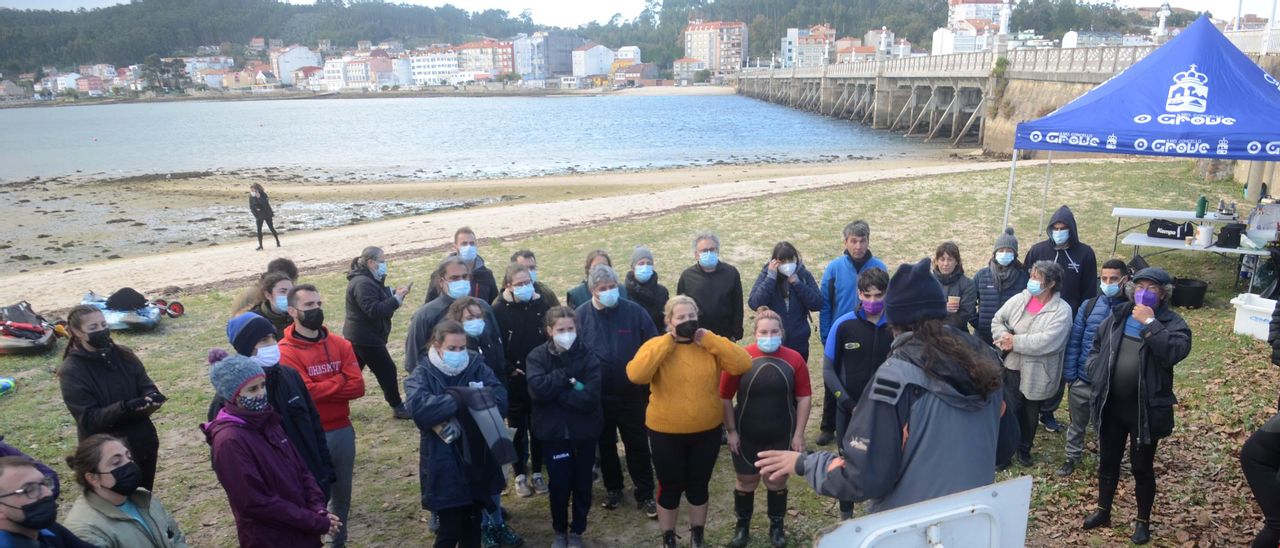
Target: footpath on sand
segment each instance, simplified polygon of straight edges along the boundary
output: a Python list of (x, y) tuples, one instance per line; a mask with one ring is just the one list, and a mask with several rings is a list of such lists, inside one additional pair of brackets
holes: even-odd
[[(76, 265), (66, 273), (67, 265), (0, 277), (0, 302), (29, 301), (42, 310), (61, 310), (76, 305), (86, 291), (110, 292), (127, 285), (150, 296), (175, 286), (183, 293), (222, 283), (255, 278), (270, 259), (286, 255), (304, 269), (344, 265), (365, 246), (377, 245), (393, 258), (417, 257), (449, 245), (455, 227), (470, 226), (483, 238), (506, 239), (536, 233), (567, 229), (782, 193), (905, 178), (1009, 169), (1009, 162), (983, 162), (875, 160), (843, 173), (700, 184), (696, 182), (687, 187), (621, 196), (448, 211), (309, 232), (282, 234), (285, 248), (268, 247), (266, 253), (255, 252), (256, 242), (249, 239), (239, 243)], [(1103, 160), (1085, 159), (1057, 163), (1098, 162)], [(1041, 162), (1023, 162), (1028, 168)]]

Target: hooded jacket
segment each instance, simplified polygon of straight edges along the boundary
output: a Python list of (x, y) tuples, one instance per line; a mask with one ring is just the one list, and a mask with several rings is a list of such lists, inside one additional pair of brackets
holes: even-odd
[[(493, 302), (498, 296), (500, 292), (494, 274), (487, 266), (483, 258), (477, 255), (474, 261), (471, 271), (471, 287), (470, 296), (478, 298), (487, 304)], [(431, 302), (443, 294), (439, 290), (439, 281), (433, 277), (425, 299), (424, 304)], [(446, 256), (456, 256), (457, 252), (451, 252)]]
[[(1155, 312), (1155, 321), (1142, 327), (1140, 334), (1143, 344), (1140, 351), (1139, 385), (1139, 443), (1148, 444), (1171, 434), (1174, 426), (1173, 406), (1178, 402), (1173, 390), (1173, 367), (1189, 355), (1192, 345), (1192, 334), (1190, 328), (1179, 314), (1164, 302)], [(1086, 367), (1093, 384), (1091, 413), (1094, 423), (1101, 429), (1114, 368), (1118, 358), (1126, 321), (1132, 314), (1135, 303), (1126, 300), (1112, 309), (1111, 314), (1099, 325)]]
[(506, 356), (507, 371), (506, 384), (509, 394), (509, 417), (527, 417), (530, 413), (530, 401), (527, 386), (527, 374), (526, 359), (531, 351), (547, 341), (543, 327), (545, 315), (551, 305), (544, 296), (535, 292), (535, 298), (529, 301), (523, 302), (508, 300), (508, 295), (505, 291), (493, 307), (493, 311), (501, 330), (500, 336)]
[(107, 548), (185, 548), (187, 544), (185, 537), (178, 524), (153, 495), (145, 489), (140, 488), (126, 498), (135, 506), (146, 522), (145, 527), (132, 516), (93, 492), (87, 492), (76, 501), (62, 523), (81, 539), (96, 546)]
[(506, 487), (500, 467), (495, 462), (467, 465), (463, 457), (463, 450), (456, 439), (453, 444), (447, 444), (433, 431), (434, 427), (468, 411), (447, 390), (451, 387), (466, 387), (473, 383), (480, 383), (492, 392), (503, 415), (507, 410), (507, 390), (477, 354), (472, 353), (468, 367), (456, 376), (447, 376), (436, 367), (424, 361), (404, 382), (407, 398), (406, 403), (420, 432), (419, 471), (422, 508), (435, 511), (487, 502)]
[[(435, 327), (444, 317), (449, 307), (456, 300), (443, 293), (419, 308), (413, 315), (410, 321), (405, 343), (405, 357), (403, 363), (406, 371), (412, 373), (420, 361), (425, 358), (425, 350), (429, 345), (430, 336)], [(505, 361), (503, 345), (499, 334), (501, 328), (488, 301), (481, 301), (480, 306), (484, 311), (486, 324), (477, 345), (492, 349)], [(507, 367), (503, 364), (500, 370), (495, 368), (495, 374), (504, 375)]]
[(602, 394), (604, 399), (610, 401), (628, 401), (643, 402), (648, 400), (649, 390), (647, 385), (638, 385), (631, 382), (626, 373), (627, 365), (646, 341), (658, 335), (658, 331), (651, 324), (649, 315), (638, 304), (620, 299), (614, 308), (596, 309), (591, 301), (578, 307), (576, 311), (579, 344), (584, 346), (597, 356), (599, 365), (602, 369)]
[(365, 265), (360, 265), (346, 273), (348, 282), (345, 297), (345, 318), (342, 334), (352, 345), (367, 346), (385, 346), (392, 328), (391, 319), (402, 303), (385, 284), (383, 280), (378, 280)]
[(834, 259), (825, 267), (819, 287), (823, 300), (819, 318), (819, 333), (823, 343), (834, 321), (841, 316), (855, 310), (859, 300), (857, 292), (857, 276), (868, 268), (877, 268), (889, 272), (887, 266), (868, 249), (864, 263), (860, 267), (846, 250), (841, 256)]
[(625, 289), (633, 301), (644, 308), (653, 320), (655, 328), (660, 332), (665, 330), (665, 318), (664, 309), (669, 297), (669, 290), (658, 282), (658, 273), (654, 272), (648, 282), (642, 283), (635, 279), (633, 271), (627, 271), (625, 278)]
[(1046, 234), (1051, 234), (1052, 226), (1059, 222), (1065, 223), (1069, 228), (1070, 233), (1068, 241), (1063, 248), (1059, 249), (1051, 238), (1037, 243), (1028, 250), (1023, 262), (1028, 271), (1038, 260), (1051, 260), (1062, 266), (1064, 273), (1060, 293), (1062, 297), (1070, 306), (1073, 315), (1083, 301), (1097, 295), (1098, 287), (1097, 262), (1093, 248), (1079, 241), (1079, 234), (1075, 218), (1069, 207), (1064, 205), (1059, 208), (1050, 219), (1046, 228)]
[[(869, 513), (887, 510), (993, 483), (996, 446), (1003, 396), (999, 388), (983, 395), (960, 365), (944, 360), (934, 365), (934, 373), (928, 373), (917, 364), (925, 363), (923, 349), (909, 331), (894, 339), (892, 356), (878, 369), (851, 418), (844, 440), (844, 459), (831, 452), (815, 452), (798, 461), (795, 472), (804, 477), (817, 493), (843, 500), (870, 500)], [(990, 367), (997, 368), (998, 358), (972, 336), (952, 328), (951, 333), (966, 340), (976, 351), (991, 356)]]
[(1126, 300), (1120, 293), (1115, 297), (1108, 297), (1101, 295), (1085, 301), (1075, 315), (1071, 336), (1065, 354), (1063, 370), (1063, 381), (1070, 384), (1078, 380), (1087, 383), (1092, 383), (1086, 366), (1097, 330), (1103, 320), (1110, 316), (1113, 308), (1121, 304)]
[(958, 268), (949, 275), (940, 274), (937, 270), (933, 270), (933, 275), (942, 286), (946, 297), (960, 297), (959, 310), (954, 313), (950, 313), (946, 319), (946, 323), (951, 326), (963, 331), (969, 331), (971, 325), (977, 321), (977, 304), (978, 296), (977, 287), (973, 279), (965, 276), (963, 269)]
[(1028, 400), (1044, 400), (1052, 398), (1062, 380), (1063, 360), (1072, 327), (1072, 314), (1066, 302), (1057, 294), (1032, 318), (1029, 328), (1019, 333), (1012, 330), (1030, 313), (1025, 309), (1032, 298), (1029, 291), (1024, 291), (1003, 304), (991, 322), (992, 336), (998, 338), (1007, 332), (1013, 335), (1013, 349), (1004, 357), (1004, 365), (1007, 369), (1020, 371), (1020, 391)]
[(298, 373), (311, 396), (325, 432), (329, 432), (351, 426), (350, 415), (350, 401), (362, 397), (365, 393), (364, 379), (351, 344), (337, 334), (330, 334), (323, 325), (319, 331), (319, 339), (315, 341), (307, 340), (296, 333), (296, 326), (291, 325), (286, 330), (285, 338), (280, 342), (281, 364), (292, 368)]
[[(555, 348), (555, 341), (549, 341), (534, 349), (528, 356), (528, 391), (533, 403), (532, 435), (540, 441), (573, 441), (594, 440), (600, 437), (603, 426), (601, 403), (601, 365), (598, 357), (585, 346), (583, 339), (577, 339), (569, 349), (562, 352)], [(582, 390), (575, 389), (571, 379), (581, 383)]]
[(697, 263), (682, 272), (677, 285), (677, 294), (690, 296), (697, 303), (700, 326), (732, 341), (741, 340), (744, 333), (743, 324), (744, 316), (742, 283), (738, 270), (730, 264), (721, 261), (713, 272), (706, 272)]
[(782, 278), (781, 273), (768, 271), (767, 263), (761, 270), (756, 279), (748, 299), (748, 307), (752, 310), (757, 310), (763, 305), (781, 316), (785, 335), (784, 346), (807, 356), (811, 332), (810, 323), (810, 313), (821, 311), (823, 302), (822, 296), (812, 275), (802, 263), (798, 263), (795, 273), (798, 281), (794, 283)]
[(329, 529), (324, 495), (296, 449), (282, 428), (280, 416), (272, 410), (255, 413), (222, 409), (214, 420), (201, 426), (211, 447), (214, 471), (227, 496), (236, 525), (239, 544), (242, 548), (321, 547), (321, 538)]
[[(337, 479), (324, 432), (322, 420), (301, 376), (292, 367), (277, 365), (263, 368), (269, 400), (273, 411), (281, 417), (281, 426), (292, 444), (301, 457), (327, 500), (331, 484)], [(216, 394), (208, 410), (208, 419), (213, 422), (224, 407), (225, 400)]]
[(975, 273), (974, 282), (978, 297), (977, 318), (972, 324), (979, 339), (988, 344), (992, 344), (991, 322), (997, 312), (1009, 299), (1025, 290), (1029, 277), (1028, 272), (1015, 262), (1007, 267), (999, 266), (993, 258), (986, 267)]
[[(589, 303), (592, 299), (592, 295), (585, 279), (576, 286), (566, 292), (566, 306), (576, 309), (584, 304)], [(630, 298), (626, 285), (618, 285), (619, 295), (619, 300), (627, 300)]]

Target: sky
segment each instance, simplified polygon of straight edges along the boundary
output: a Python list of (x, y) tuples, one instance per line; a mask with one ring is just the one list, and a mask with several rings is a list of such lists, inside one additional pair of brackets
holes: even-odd
[[(638, 15), (644, 6), (644, 0), (452, 0), (399, 0), (404, 3), (438, 6), (448, 3), (469, 11), (482, 11), (486, 9), (504, 9), (514, 15), (529, 9), (535, 22), (541, 24), (566, 27), (573, 27), (593, 21), (606, 22), (616, 13), (621, 13), (624, 19), (631, 19)], [(0, 0), (0, 6), (23, 9), (51, 9), (72, 10), (82, 7), (91, 8), (124, 3), (120, 0)], [(1239, 0), (1168, 0), (1172, 6), (1199, 11), (1210, 10), (1217, 18), (1229, 18), (1235, 15)], [(1254, 13), (1266, 17), (1271, 12), (1273, 0), (1243, 0), (1244, 13)], [(1159, 5), (1161, 0), (1117, 0), (1121, 6), (1138, 7)], [(311, 0), (288, 0), (293, 3), (311, 3)]]

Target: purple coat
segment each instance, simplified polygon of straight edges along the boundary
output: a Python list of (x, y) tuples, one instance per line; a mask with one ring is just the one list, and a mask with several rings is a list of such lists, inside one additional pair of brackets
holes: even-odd
[(272, 411), (253, 413), (223, 407), (213, 421), (201, 426), (212, 449), (213, 467), (219, 481), (226, 492), (235, 521), (240, 546), (246, 548), (321, 547), (321, 537), (328, 532), (329, 527), (324, 496), (296, 449), (290, 443), (281, 425), (281, 417)]

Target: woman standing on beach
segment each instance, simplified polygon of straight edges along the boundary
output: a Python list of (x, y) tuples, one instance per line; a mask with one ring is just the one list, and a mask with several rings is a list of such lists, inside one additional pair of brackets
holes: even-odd
[(278, 248), (281, 246), (277, 233), (273, 225), (273, 211), (270, 205), (268, 196), (261, 184), (254, 182), (250, 187), (250, 208), (255, 218), (256, 224), (258, 243), (257, 250), (263, 250), (262, 239), (263, 235), (262, 230), (264, 222), (270, 230), (276, 242)]

